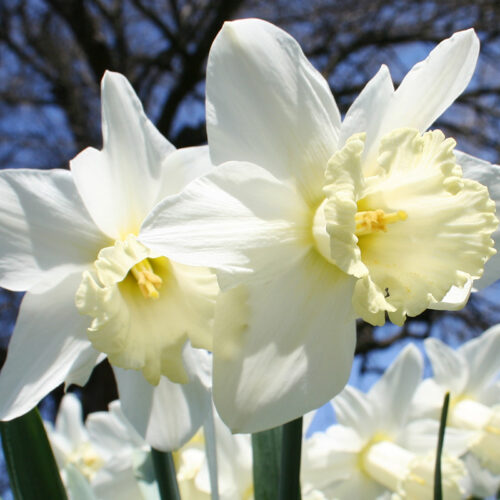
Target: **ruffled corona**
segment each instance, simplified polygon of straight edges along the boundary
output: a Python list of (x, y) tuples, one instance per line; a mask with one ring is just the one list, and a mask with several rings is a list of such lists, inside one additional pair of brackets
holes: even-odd
[[(370, 447), (363, 456), (363, 470), (370, 477), (395, 493), (391, 497), (395, 500), (425, 500), (432, 498), (434, 482), (435, 454), (417, 455), (391, 442), (383, 441)], [(466, 495), (462, 484), (466, 476), (465, 466), (456, 458), (444, 454), (441, 459), (443, 498), (450, 500), (460, 500)]]
[(491, 235), (498, 225), (495, 215), (495, 206), (489, 197), (487, 188), (474, 181), (462, 178), (461, 169), (456, 163), (453, 151), (455, 144), (454, 139), (446, 139), (440, 130), (420, 134), (417, 130), (404, 128), (395, 130), (382, 138), (376, 168), (370, 176), (363, 176), (364, 134), (356, 134), (347, 141), (345, 146), (330, 159), (326, 170), (324, 191), (326, 198), (316, 211), (313, 224), (313, 233), (318, 251), (328, 260), (358, 279), (353, 297), (353, 305), (358, 315), (374, 325), (384, 324), (386, 311), (392, 321), (400, 326), (408, 316), (414, 316), (441, 300), (452, 286), (462, 287), (469, 278), (476, 279), (482, 275), (484, 264), (495, 252)]
[(93, 319), (87, 333), (94, 348), (106, 354), (111, 363), (121, 368), (141, 370), (146, 380), (154, 385), (158, 384), (162, 374), (174, 382), (186, 384), (189, 380), (182, 361), (182, 350), (188, 338), (194, 347), (211, 349), (211, 340), (207, 326), (212, 322), (214, 305), (217, 287), (214, 275), (205, 268), (188, 267), (171, 261), (164, 257), (152, 257), (150, 250), (138, 241), (134, 235), (130, 235), (123, 241), (116, 241), (113, 247), (108, 247), (101, 250), (94, 265), (95, 273), (85, 272), (76, 294), (76, 305), (80, 313), (90, 315)]
[(450, 421), (452, 425), (459, 428), (463, 428), (475, 431), (471, 436), (469, 446), (470, 451), (478, 458), (482, 465), (496, 475), (500, 474), (500, 407), (496, 407), (490, 408), (476, 401), (465, 399), (456, 403), (452, 409)]

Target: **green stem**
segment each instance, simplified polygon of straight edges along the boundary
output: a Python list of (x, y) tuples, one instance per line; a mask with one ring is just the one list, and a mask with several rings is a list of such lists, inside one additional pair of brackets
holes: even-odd
[(291, 421), (283, 426), (283, 434), (281, 454), (281, 465), (279, 487), (279, 500), (301, 500), (300, 481), (301, 448), (302, 446), (302, 416), (301, 418)]
[(448, 412), (450, 394), (448, 391), (445, 396), (441, 413), (440, 423), (437, 448), (436, 455), (435, 472), (434, 479), (434, 500), (442, 500), (442, 488), (441, 465), (441, 458), (443, 449), (444, 437)]
[(155, 474), (160, 494), (161, 500), (181, 500), (177, 482), (175, 467), (171, 452), (162, 452), (152, 448), (151, 452)]
[(279, 466), (281, 445), (281, 427), (277, 427), (269, 430), (253, 434), (252, 435), (253, 467), (254, 493), (255, 500), (276, 500), (278, 496)]

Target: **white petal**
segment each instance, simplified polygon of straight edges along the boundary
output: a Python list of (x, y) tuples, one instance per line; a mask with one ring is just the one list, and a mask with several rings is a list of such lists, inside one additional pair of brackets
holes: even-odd
[(77, 192), (69, 172), (62, 170), (43, 171), (18, 169), (0, 171), (0, 209), (2, 213), (0, 228), (0, 285), (11, 290), (28, 290), (36, 283), (49, 277), (54, 281), (95, 260), (98, 250), (107, 239), (93, 223)]
[(92, 488), (99, 500), (113, 500), (117, 499), (124, 500), (141, 500), (144, 498), (141, 492), (138, 480), (135, 476), (132, 457), (115, 456), (101, 468), (97, 472), (96, 476), (92, 479)]
[(500, 486), (500, 476), (493, 475), (488, 469), (482, 467), (478, 459), (473, 454), (469, 454), (464, 458), (464, 462), (467, 468), (471, 482), (471, 493), (474, 498), (487, 498), (494, 497), (497, 493)]
[[(442, 300), (436, 303), (429, 306), (430, 309), (439, 310), (459, 310), (463, 308), (467, 302), (470, 296), (472, 290), (472, 286), (473, 280), (469, 278), (466, 284), (462, 287), (452, 286), (443, 298)], [(491, 257), (490, 259), (486, 265), (491, 261)]]
[(161, 166), (165, 156), (175, 149), (158, 131), (145, 115), (143, 108), (133, 89), (125, 77), (117, 73), (106, 72), (101, 82), (103, 150), (99, 151), (89, 147), (71, 161), (71, 169), (79, 192), (85, 204), (96, 223), (106, 234), (115, 239), (137, 232), (143, 219), (158, 200), (158, 192), (160, 188)]
[(95, 366), (106, 359), (106, 355), (97, 351), (90, 345), (84, 348), (72, 364), (70, 371), (64, 382), (65, 386), (65, 391), (70, 385), (75, 384), (82, 387), (86, 384)]
[[(480, 159), (459, 151), (455, 151), (457, 162), (462, 168), (464, 177), (475, 180), (486, 186), (488, 190), (490, 198), (495, 202), (497, 215), (500, 214), (500, 166), (492, 164)], [(500, 229), (497, 229), (492, 235), (497, 253), (491, 257), (485, 266), (483, 275), (479, 280), (475, 280), (473, 284), (474, 288), (481, 289), (486, 287), (500, 278)]]
[(80, 274), (73, 274), (49, 290), (39, 293), (35, 290), (26, 294), (22, 302), (16, 326), (8, 348), (7, 358), (0, 375), (0, 419), (9, 420), (17, 417), (32, 409), (39, 401), (68, 377), (75, 361), (90, 344), (85, 333), (88, 320), (84, 317), (79, 315), (74, 304), (74, 294), (81, 278)]
[(469, 376), (469, 368), (463, 356), (446, 345), (438, 339), (434, 338), (429, 338), (424, 341), (426, 351), (430, 359), (435, 379), (438, 384), (451, 391), (451, 396), (454, 397), (461, 395), (466, 386)]
[(67, 478), (67, 485), (68, 491), (72, 500), (102, 500), (95, 496), (87, 478), (74, 466), (72, 464), (68, 464), (65, 469), (65, 473)]
[(56, 422), (56, 431), (68, 438), (68, 439), (75, 448), (80, 444), (88, 439), (83, 423), (82, 408), (80, 401), (77, 396), (71, 393), (67, 393), (62, 399), (58, 411)]
[[(422, 419), (413, 421), (403, 428), (397, 441), (398, 444), (404, 448), (417, 454), (425, 454), (435, 450), (437, 445), (438, 433), (440, 424), (438, 420), (430, 419)], [(457, 457), (462, 455), (467, 451), (471, 436), (470, 432), (448, 426), (445, 433), (444, 448), (446, 453)]]
[(332, 400), (332, 404), (334, 408), (337, 420), (341, 425), (349, 427), (355, 430), (360, 437), (364, 440), (368, 440), (378, 427), (379, 423), (376, 419), (377, 415), (373, 406), (367, 396), (353, 386), (347, 386), (343, 391)]
[[(219, 283), (222, 287), (240, 283), (243, 276), (255, 272), (253, 278), (262, 277), (266, 279), (288, 268), (309, 249), (311, 242), (311, 213), (301, 197), (293, 187), (278, 180), (265, 170), (255, 165), (232, 162), (218, 167), (211, 173), (192, 182), (180, 195), (167, 198), (154, 209), (141, 228), (140, 240), (149, 248), (175, 261), (190, 265), (213, 267), (218, 271)], [(227, 275), (221, 280), (221, 273)]]
[(159, 188), (156, 202), (160, 202), (165, 197), (180, 193), (190, 182), (197, 178), (210, 172), (213, 168), (210, 158), (208, 146), (201, 146), (178, 149), (167, 155), (163, 161), (161, 169), (161, 185)]
[(132, 425), (123, 414), (119, 400), (112, 402), (109, 406), (109, 411), (94, 412), (88, 415), (85, 424), (90, 438), (93, 444), (103, 453), (100, 454), (109, 456), (118, 454), (131, 453), (135, 449), (148, 448), (145, 442)]
[(333, 483), (349, 480), (356, 471), (359, 459), (358, 454), (362, 448), (359, 438), (353, 430), (339, 425), (335, 425), (327, 429), (327, 433), (317, 433), (303, 442), (301, 469), (301, 481), (303, 485), (308, 484), (322, 491), (329, 488)]
[(282, 30), (264, 21), (253, 19), (225, 23), (213, 44), (209, 56), (207, 68), (207, 130), (212, 159), (216, 165), (231, 160), (241, 160), (251, 162), (266, 168), (280, 178), (295, 177), (308, 200), (314, 202), (321, 193), (324, 169), (329, 158), (335, 151), (340, 123), (340, 115), (327, 83), (308, 61), (296, 41)]
[(423, 359), (419, 350), (412, 344), (408, 344), (401, 352), (396, 359), (372, 388), (369, 393), (368, 397), (370, 401), (378, 410), (381, 422), (385, 431), (392, 434), (398, 431), (401, 426), (408, 417), (409, 406), (418, 385), (421, 379), (423, 370)]
[(269, 282), (236, 288), (221, 296), (216, 308), (214, 348), (214, 400), (220, 416), (234, 432), (255, 432), (276, 426), (302, 415), (326, 402), (343, 388), (350, 373), (355, 343), (355, 325), (351, 304), (352, 280), (312, 250), (302, 260)]
[(467, 361), (469, 369), (469, 378), (465, 391), (470, 394), (475, 394), (480, 392), (482, 388), (490, 383), (500, 371), (500, 325), (496, 325), (486, 331), (480, 336), (469, 341), (462, 345), (458, 350), (461, 356)]
[[(189, 354), (191, 361), (187, 360), (186, 367), (192, 379), (186, 384), (176, 384), (171, 382), (165, 377), (161, 377), (160, 383), (155, 387), (149, 384), (139, 372), (132, 370), (125, 370), (115, 367), (114, 371), (118, 386), (118, 390), (124, 414), (149, 445), (159, 450), (168, 451), (178, 449), (190, 439), (202, 424), (211, 403), (206, 371), (207, 359), (207, 354), (202, 351), (197, 351)], [(192, 348), (187, 346), (186, 352)]]
[(423, 132), (444, 112), (463, 91), (468, 84), (474, 71), (479, 51), (479, 40), (472, 29), (457, 32), (452, 37), (441, 42), (429, 55), (425, 60), (417, 63), (405, 77), (394, 94), (383, 116), (373, 116), (374, 120), (382, 122), (379, 127), (377, 137), (367, 137), (367, 142), (370, 146), (366, 157), (371, 158), (377, 146), (378, 140), (384, 135), (394, 129), (402, 127), (411, 127)]
[(394, 88), (388, 67), (383, 64), (377, 73), (365, 86), (348, 110), (344, 119), (342, 122), (338, 146), (339, 150), (351, 136), (358, 133), (366, 132), (367, 139), (373, 138), (377, 137), (381, 121), (373, 118), (383, 116), (394, 93)]
[(425, 378), (418, 387), (414, 395), (411, 405), (410, 414), (413, 419), (422, 419), (431, 418), (437, 420), (439, 420), (447, 388), (441, 386), (432, 378)]

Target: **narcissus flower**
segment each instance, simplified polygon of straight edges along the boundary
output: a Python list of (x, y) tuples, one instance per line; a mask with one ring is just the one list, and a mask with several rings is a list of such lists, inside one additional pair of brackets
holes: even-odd
[(500, 325), (489, 329), (480, 336), (465, 343), (456, 350), (449, 347), (439, 340), (434, 338), (425, 340), (425, 347), (431, 361), (434, 376), (422, 382), (415, 397), (413, 413), (417, 416), (439, 418), (439, 400), (445, 392), (450, 391), (450, 405), (448, 425), (469, 431), (468, 445), (470, 453), (467, 464), (475, 470), (482, 468), (484, 472), (472, 474), (474, 494), (481, 497), (495, 494), (499, 486), (500, 478), (500, 384), (496, 378), (500, 370)]
[[(61, 383), (84, 383), (97, 361), (107, 356), (114, 367), (123, 408), (128, 417), (153, 446), (164, 449), (178, 446), (192, 435), (202, 422), (211, 401), (206, 387), (210, 384), (210, 361), (206, 352), (194, 348), (211, 348), (211, 330), (217, 286), (215, 276), (207, 269), (179, 264), (166, 254), (153, 251), (139, 241), (142, 221), (161, 199), (177, 194), (188, 183), (211, 168), (207, 148), (176, 150), (155, 128), (145, 115), (142, 106), (129, 83), (122, 75), (107, 72), (102, 81), (102, 108), (103, 150), (88, 148), (71, 161), (71, 171), (3, 170), (0, 174), (0, 285), (11, 290), (29, 290), (24, 298), (0, 379), (0, 419), (11, 419), (28, 411), (44, 396)], [(164, 405), (170, 410), (165, 418)]]
[[(222, 500), (253, 500), (252, 452), (250, 435), (233, 435), (214, 410), (214, 427), (216, 463), (218, 486), (218, 497)], [(209, 473), (209, 460), (207, 456), (204, 430), (200, 429), (194, 437), (179, 450), (173, 454), (176, 465), (179, 489), (182, 498), (193, 500), (210, 500), (215, 497), (211, 492)]]
[(496, 182), (489, 165), (454, 152), (454, 142), (438, 131), (424, 132), (467, 86), (475, 66), (480, 43), (472, 30), (459, 33), (439, 44), (426, 60), (413, 67), (395, 92), (387, 67), (382, 68), (356, 99), (343, 122), (326, 80), (309, 63), (295, 40), (276, 26), (253, 19), (226, 23), (211, 47), (207, 70), (207, 124), (211, 158), (218, 168), (191, 184), (183, 193), (160, 204), (145, 221), (140, 241), (156, 251), (166, 252), (181, 263), (214, 267), (223, 292), (217, 307), (214, 347), (214, 401), (223, 419), (233, 430), (251, 432), (281, 424), (325, 403), (344, 387), (350, 371), (355, 345), (355, 316), (360, 316), (374, 324), (382, 324), (386, 313), (398, 324), (430, 307), (459, 307), (466, 301), (474, 279), (480, 278), (485, 261), (494, 253), (491, 235), (496, 228), (495, 207), (483, 185), (462, 177), (462, 167), (475, 171), (475, 177)]
[[(49, 438), (64, 482), (72, 498), (83, 498), (105, 500), (118, 498), (126, 500), (157, 500), (160, 496), (147, 494), (157, 486), (147, 481), (155, 476), (148, 460), (150, 448), (135, 430), (122, 413), (119, 400), (110, 403), (108, 412), (90, 413), (84, 425), (82, 418), (82, 409), (78, 398), (69, 392), (63, 397), (54, 426), (46, 423)], [(150, 474), (145, 475), (146, 469)]]
[[(393, 499), (425, 500), (432, 497), (436, 446), (439, 424), (430, 420), (410, 421), (410, 403), (422, 374), (422, 359), (420, 353), (413, 345), (408, 345), (367, 395), (349, 386), (332, 401), (339, 424), (331, 426), (323, 432), (316, 433), (304, 442), (304, 447), (301, 478), (304, 490), (315, 488), (324, 493), (326, 498), (371, 500), (386, 497), (390, 491)], [(465, 499), (466, 469), (457, 457), (466, 450), (466, 438), (456, 432), (446, 433), (446, 451), (442, 460), (443, 487), (444, 499)]]

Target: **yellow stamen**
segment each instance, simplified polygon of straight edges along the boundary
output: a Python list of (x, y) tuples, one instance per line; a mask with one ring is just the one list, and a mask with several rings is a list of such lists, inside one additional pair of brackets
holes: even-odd
[(137, 281), (137, 283), (142, 294), (146, 298), (158, 299), (159, 295), (158, 291), (161, 287), (162, 283), (162, 279), (157, 275), (154, 272), (149, 259), (146, 258), (135, 265), (130, 269), (130, 271)]
[(407, 213), (402, 210), (386, 214), (381, 208), (376, 210), (362, 211), (356, 213), (355, 218), (356, 225), (355, 232), (356, 236), (361, 236), (373, 233), (379, 231), (387, 232), (387, 224), (395, 223), (399, 221), (403, 221), (407, 219)]

